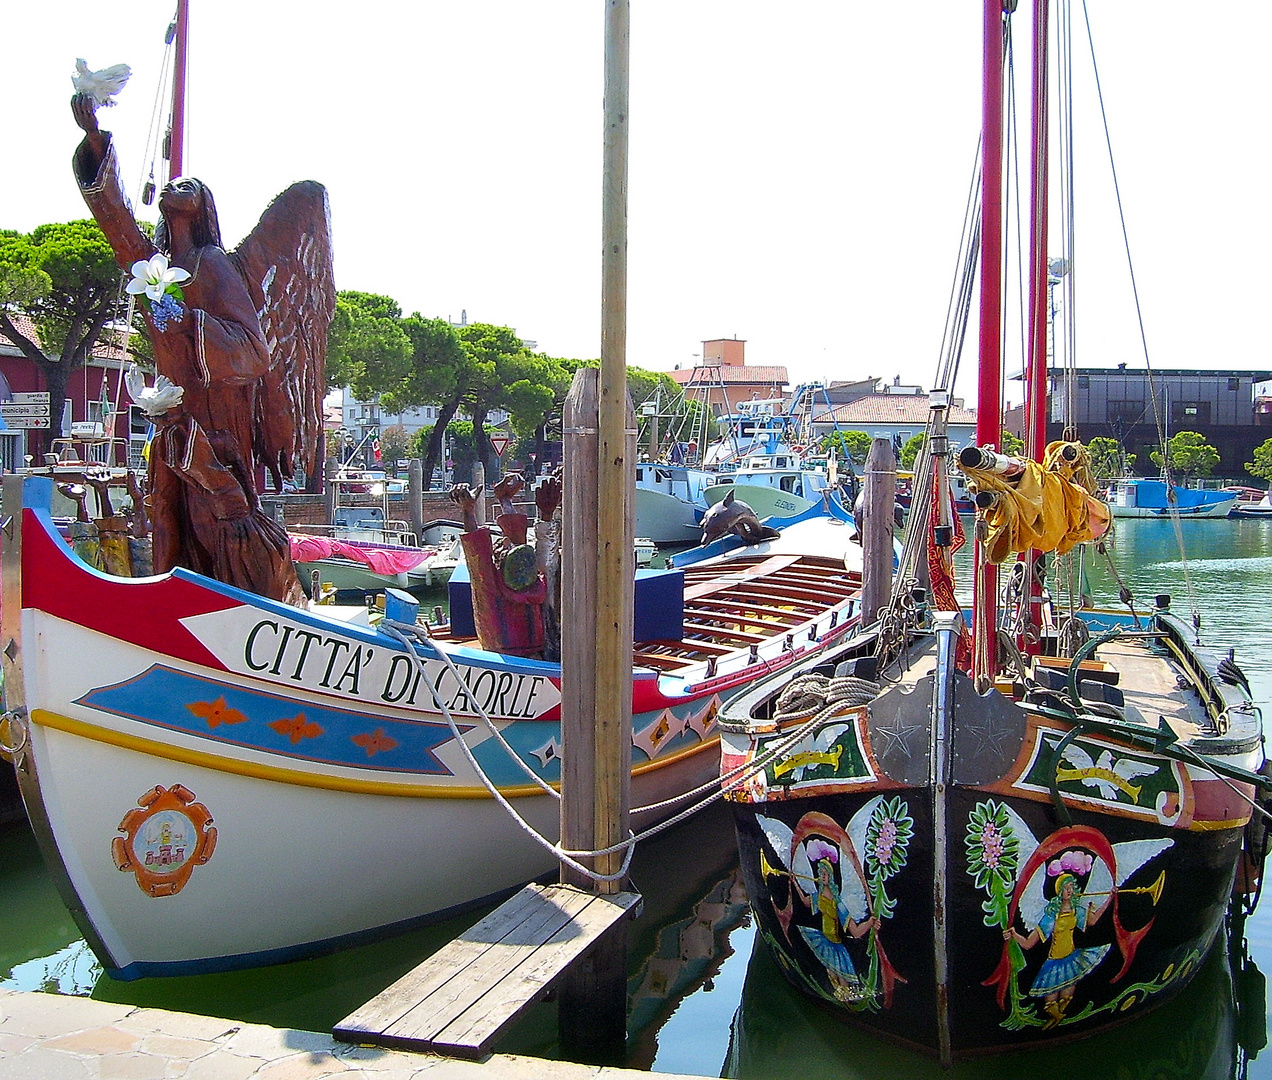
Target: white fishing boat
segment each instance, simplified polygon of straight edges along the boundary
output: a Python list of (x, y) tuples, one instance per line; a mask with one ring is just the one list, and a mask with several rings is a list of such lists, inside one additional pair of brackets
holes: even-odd
[[(535, 781), (558, 782), (560, 665), (484, 651), (474, 641), (442, 636), (410, 651), (369, 624), (366, 606), (297, 609), (180, 569), (144, 580), (115, 579), (83, 564), (60, 538), (48, 513), (49, 481), (7, 476), (5, 491), (16, 534), (4, 546), (5, 638), (14, 644), (6, 671), (9, 730), (27, 809), (69, 908), (106, 970), (121, 979), (255, 965), (322, 951), (446, 915), (551, 870), (556, 859), (527, 836), (483, 786), (466, 752), (536, 829), (555, 837), (559, 806)], [(860, 559), (844, 567), (852, 527), (840, 525), (838, 549), (773, 552), (742, 547), (682, 571), (655, 572), (639, 587), (633, 699), (633, 804), (651, 805), (712, 780), (719, 756), (714, 718), (721, 702), (762, 675), (797, 663), (843, 639), (856, 620)]]

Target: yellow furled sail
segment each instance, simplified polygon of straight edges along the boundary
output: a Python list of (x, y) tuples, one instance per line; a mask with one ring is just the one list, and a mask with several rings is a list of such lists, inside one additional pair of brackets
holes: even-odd
[(1000, 564), (1015, 553), (1032, 549), (1063, 554), (1079, 543), (1099, 538), (1107, 531), (1111, 519), (1107, 507), (1092, 495), (1096, 487), (1086, 447), (1076, 442), (1053, 442), (1047, 446), (1042, 463), (1010, 457), (977, 448), (967, 448), (960, 457), (960, 467), (975, 492), (995, 495), (992, 504), (979, 511), (986, 528), (982, 551), (991, 563)]

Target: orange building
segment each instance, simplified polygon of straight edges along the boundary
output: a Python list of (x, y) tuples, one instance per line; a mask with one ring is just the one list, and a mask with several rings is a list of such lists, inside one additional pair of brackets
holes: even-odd
[(723, 338), (703, 341), (702, 362), (690, 369), (679, 368), (669, 373), (671, 378), (685, 390), (686, 397), (704, 402), (716, 416), (735, 411), (739, 403), (747, 400), (783, 398), (789, 380), (786, 366), (748, 366), (745, 362), (745, 339)]

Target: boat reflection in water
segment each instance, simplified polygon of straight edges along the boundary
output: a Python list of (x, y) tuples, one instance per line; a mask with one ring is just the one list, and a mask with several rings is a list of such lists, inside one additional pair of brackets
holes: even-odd
[(1115, 1030), (1047, 1048), (959, 1061), (947, 1070), (930, 1057), (902, 1048), (842, 1020), (789, 985), (757, 934), (721, 1075), (739, 1080), (834, 1076), (838, 1080), (884, 1080), (900, 1076), (910, 1080), (1018, 1080), (1024, 1076), (1040, 1080), (1078, 1076), (1089, 1080), (1245, 1080), (1247, 1066), (1267, 1040), (1262, 974), (1247, 961), (1242, 975), (1243, 941), (1237, 934), (1233, 956), (1228, 948), (1214, 948), (1191, 982), (1171, 1001)]

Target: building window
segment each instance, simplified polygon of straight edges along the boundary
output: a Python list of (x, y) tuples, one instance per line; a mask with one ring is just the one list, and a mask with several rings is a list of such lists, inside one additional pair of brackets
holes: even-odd
[(1191, 425), (1209, 425), (1211, 421), (1211, 409), (1210, 402), (1183, 401), (1173, 401), (1171, 405), (1171, 421), (1173, 427), (1178, 424)]
[(1145, 402), (1141, 399), (1129, 399), (1125, 400), (1108, 400), (1106, 417), (1108, 424), (1129, 425), (1139, 423), (1145, 417)]
[(1227, 381), (1227, 389), (1230, 391), (1238, 391), (1240, 387), (1240, 378), (1229, 378)]

